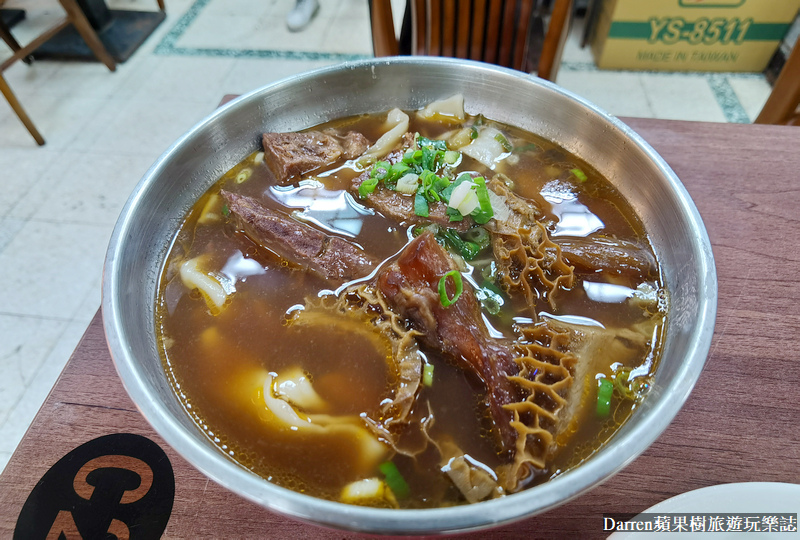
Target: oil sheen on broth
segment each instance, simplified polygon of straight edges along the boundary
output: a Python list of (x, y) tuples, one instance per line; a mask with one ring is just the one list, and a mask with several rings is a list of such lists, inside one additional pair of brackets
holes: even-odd
[(192, 208), (177, 234), (163, 270), (157, 308), (157, 331), (166, 372), (186, 411), (220, 450), (247, 468), (281, 486), (318, 497), (355, 504), (407, 508), (451, 506), (498, 497), (544, 482), (590, 457), (617, 430), (644, 397), (657, 364), (667, 302), (657, 262), (639, 219), (611, 183), (582, 161), (534, 134), (463, 112), (463, 98), (458, 95), (420, 110), (344, 118), (308, 131), (304, 140), (275, 134), (264, 138), (265, 151), (255, 152), (224, 175)]

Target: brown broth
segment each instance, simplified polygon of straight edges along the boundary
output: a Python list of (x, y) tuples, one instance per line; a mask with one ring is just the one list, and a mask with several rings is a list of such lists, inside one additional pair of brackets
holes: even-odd
[[(257, 246), (223, 219), (207, 224), (199, 224), (210, 198), (223, 189), (258, 198), (265, 206), (296, 214), (314, 224), (347, 237), (381, 260), (398, 253), (409, 240), (408, 227), (365, 210), (344, 191), (357, 172), (351, 165), (338, 165), (299, 186), (279, 188), (265, 163), (254, 164), (255, 153), (227, 173), (195, 204), (179, 231), (163, 271), (157, 309), (157, 327), (165, 368), (178, 397), (199, 427), (223, 451), (245, 467), (279, 485), (322, 498), (338, 500), (343, 486), (355, 480), (378, 475), (375, 470), (366, 470), (350, 449), (350, 440), (340, 434), (319, 435), (276, 429), (270, 424), (263, 399), (264, 376), (298, 366), (310, 377), (318, 394), (330, 405), (327, 414), (343, 416), (375, 411), (381, 401), (390, 397), (397, 379), (388, 344), (341, 324), (300, 327), (286, 324), (287, 313), (330, 287), (321, 279), (293, 268), (265, 249)], [(583, 226), (600, 220), (603, 233), (649, 246), (644, 229), (626, 200), (592, 168), (551, 143), (519, 129), (497, 124), (516, 148), (536, 144), (535, 150), (520, 153), (516, 165), (505, 165), (503, 172), (514, 181), (514, 191), (538, 204), (551, 234), (557, 234), (565, 211), (571, 211)], [(485, 416), (480, 385), (431, 351), (425, 351), (435, 370), (435, 385), (420, 389), (420, 400), (427, 399), (436, 420), (430, 436), (449, 436), (474, 458), (492, 468), (501, 464)], [(653, 337), (624, 364), (646, 379), (656, 368), (663, 316), (648, 317), (629, 302), (601, 303), (589, 299), (582, 285), (583, 281), (607, 282), (635, 289), (639, 283), (619, 277), (580, 275), (573, 289), (559, 292), (555, 309), (543, 305), (536, 308), (555, 316), (584, 317), (610, 327), (644, 326)], [(587, 459), (630, 415), (637, 402), (615, 398), (611, 418), (603, 419), (588, 413), (547, 470), (536, 478), (538, 483)], [(430, 450), (414, 459), (400, 456), (394, 460), (411, 489), (412, 497), (399, 502), (404, 507), (433, 507), (464, 503), (462, 496), (439, 470), (438, 456)], [(204, 254), (204, 268), (213, 269), (235, 284), (235, 292), (220, 314), (211, 315), (201, 295), (183, 285), (177, 269), (182, 261)], [(522, 301), (512, 298), (499, 315), (485, 315), (493, 328), (507, 337), (515, 337), (515, 325), (532, 314)], [(323, 126), (359, 130), (373, 141), (380, 137), (384, 115), (352, 117)], [(435, 139), (447, 130), (440, 124), (420, 121), (412, 115), (411, 130)], [(611, 375), (616, 358), (596, 359), (596, 373)], [(460, 169), (487, 172), (484, 166), (465, 156)], [(553, 193), (571, 196), (569, 209), (550, 202)], [(664, 289), (657, 271), (643, 280)], [(579, 167), (589, 178), (582, 183), (569, 171)], [(596, 388), (590, 385), (584, 398), (592, 401)], [(245, 182), (236, 181), (246, 169), (251, 171)]]

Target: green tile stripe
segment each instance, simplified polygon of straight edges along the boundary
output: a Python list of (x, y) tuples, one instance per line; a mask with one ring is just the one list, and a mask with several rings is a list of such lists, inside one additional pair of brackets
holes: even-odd
[[(652, 29), (650, 22), (618, 21), (614, 21), (610, 26), (608, 37), (615, 39), (648, 40), (651, 36)], [(779, 41), (785, 36), (791, 25), (790, 23), (753, 23), (748, 27), (743, 41)], [(693, 26), (691, 22), (687, 22), (686, 28)]]
[(751, 121), (738, 98), (726, 75), (718, 74), (708, 74), (707, 81), (710, 87), (718, 104), (722, 110), (728, 122), (735, 123), (750, 123)]
[(183, 47), (175, 45), (186, 32), (202, 11), (212, 0), (196, 0), (188, 10), (174, 25), (155, 48), (154, 53), (160, 55), (193, 56), (238, 58), (262, 58), (311, 61), (320, 60), (342, 61), (357, 60), (371, 57), (371, 55), (302, 51), (258, 49), (210, 48), (194, 47)]

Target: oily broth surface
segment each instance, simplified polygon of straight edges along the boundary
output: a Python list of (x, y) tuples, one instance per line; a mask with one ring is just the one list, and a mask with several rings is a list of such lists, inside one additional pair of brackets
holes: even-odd
[[(218, 447), (244, 466), (280, 486), (337, 501), (344, 484), (379, 474), (363, 468), (345, 437), (312, 435), (271, 428), (263, 399), (263, 382), (267, 374), (298, 366), (312, 379), (315, 390), (330, 404), (329, 414), (355, 415), (374, 412), (381, 401), (390, 397), (397, 375), (392, 366), (389, 344), (336, 325), (306, 328), (286, 324), (287, 313), (329, 287), (322, 279), (290, 267), (223, 221), (198, 225), (207, 203), (221, 188), (256, 198), (268, 207), (290, 213), (316, 226), (344, 236), (381, 260), (397, 254), (409, 240), (408, 227), (365, 209), (345, 191), (357, 171), (349, 165), (335, 167), (293, 187), (278, 187), (266, 164), (253, 165), (254, 153), (226, 174), (196, 204), (180, 228), (162, 275), (156, 322), (164, 364), (175, 391), (196, 423)], [(552, 235), (567, 216), (588, 231), (599, 220), (604, 231), (620, 239), (647, 243), (643, 228), (627, 202), (594, 170), (553, 144), (510, 126), (501, 127), (515, 147), (535, 145), (534, 149), (520, 153), (516, 164), (500, 170), (514, 181), (514, 191), (539, 205)], [(429, 351), (425, 353), (435, 368), (435, 386), (421, 388), (421, 398), (428, 398), (436, 421), (430, 435), (449, 434), (466, 453), (492, 468), (500, 464), (481, 399), (480, 384)], [(439, 470), (438, 457), (427, 451), (414, 460), (398, 456), (395, 462), (411, 488), (412, 498), (400, 502), (403, 507), (445, 506), (462, 502), (459, 493)], [(612, 402), (613, 415), (605, 420), (588, 414), (550, 467), (550, 476), (578, 464), (599, 447), (631, 413), (634, 401)], [(611, 304), (590, 301), (580, 282), (594, 277), (581, 275), (572, 290), (559, 292), (556, 308), (538, 306), (550, 315), (586, 317), (606, 326), (625, 326), (643, 322), (641, 310), (627, 303)], [(181, 261), (203, 255), (205, 267), (216, 269), (235, 283), (235, 291), (222, 313), (212, 317), (198, 291), (188, 291), (177, 274)], [(512, 299), (498, 316), (484, 315), (494, 331), (513, 338), (515, 318), (532, 315), (522, 302)], [(361, 131), (373, 142), (380, 136), (385, 115), (352, 117), (322, 126)], [(653, 337), (627, 366), (651, 375), (656, 366), (663, 324), (654, 324)], [(451, 127), (416, 120), (412, 113), (410, 130), (435, 139)], [(475, 170), (492, 177), (485, 167), (465, 155), (460, 170)], [(610, 374), (614, 359), (603, 359), (596, 371)], [(569, 171), (578, 166), (589, 178), (580, 183)], [(634, 288), (638, 285), (616, 277), (617, 284)], [(645, 279), (661, 286), (657, 272)], [(246, 169), (251, 172), (244, 182), (236, 181)]]

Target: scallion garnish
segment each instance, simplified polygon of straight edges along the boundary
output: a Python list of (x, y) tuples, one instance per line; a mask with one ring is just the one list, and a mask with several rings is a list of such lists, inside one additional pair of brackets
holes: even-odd
[(386, 483), (397, 498), (402, 499), (408, 497), (410, 493), (410, 489), (407, 483), (393, 462), (387, 461), (380, 465), (379, 469), (385, 477)]
[(475, 190), (479, 203), (479, 207), (474, 211), (471, 214), (476, 223), (481, 224), (487, 223), (493, 216), (493, 212), (487, 186), (483, 177), (478, 177), (472, 180), (477, 186)]
[(612, 382), (606, 378), (600, 378), (597, 395), (597, 403), (596, 412), (598, 417), (607, 417), (610, 413), (610, 404), (613, 392), (614, 386)]
[(513, 147), (506, 137), (502, 133), (497, 133), (494, 138), (498, 142), (499, 142), (505, 152), (510, 152), (513, 148)]
[(472, 242), (476, 243), (481, 249), (485, 248), (489, 246), (491, 241), (491, 237), (486, 229), (482, 227), (473, 227), (464, 234), (465, 239)]
[(362, 199), (367, 198), (370, 194), (374, 192), (380, 180), (376, 177), (370, 177), (364, 181), (360, 184), (358, 189), (359, 195)]
[(574, 168), (569, 170), (580, 182), (585, 182), (588, 178), (586, 174), (579, 168)]
[(443, 244), (447, 247), (459, 253), (467, 261), (473, 260), (483, 248), (477, 243), (462, 239), (455, 229), (442, 229), (435, 235), (440, 244)]
[[(441, 305), (446, 308), (455, 303), (463, 292), (462, 276), (458, 270), (451, 270), (442, 276), (439, 281), (438, 289)], [(452, 298), (448, 297), (446, 286), (447, 278), (452, 276), (455, 288), (455, 292)]]
[(484, 281), (482, 287), (476, 291), (476, 295), (485, 310), (492, 315), (498, 315), (505, 301), (500, 290), (492, 283), (488, 281)]
[(424, 364), (423, 368), (422, 381), (424, 386), (431, 387), (433, 382), (433, 376), (434, 368), (433, 364)]
[(428, 202), (424, 195), (424, 187), (420, 186), (415, 195), (414, 204), (414, 211), (416, 215), (423, 217), (429, 217), (429, 209)]
[(540, 149), (538, 145), (534, 143), (531, 143), (513, 148), (512, 152), (517, 153), (521, 153)]
[(227, 205), (223, 205), (221, 212), (222, 211), (223, 216), (227, 217), (230, 215), (230, 211)]
[(461, 156), (459, 152), (455, 151), (449, 150), (444, 153), (444, 161), (449, 165), (453, 165), (457, 164)]

